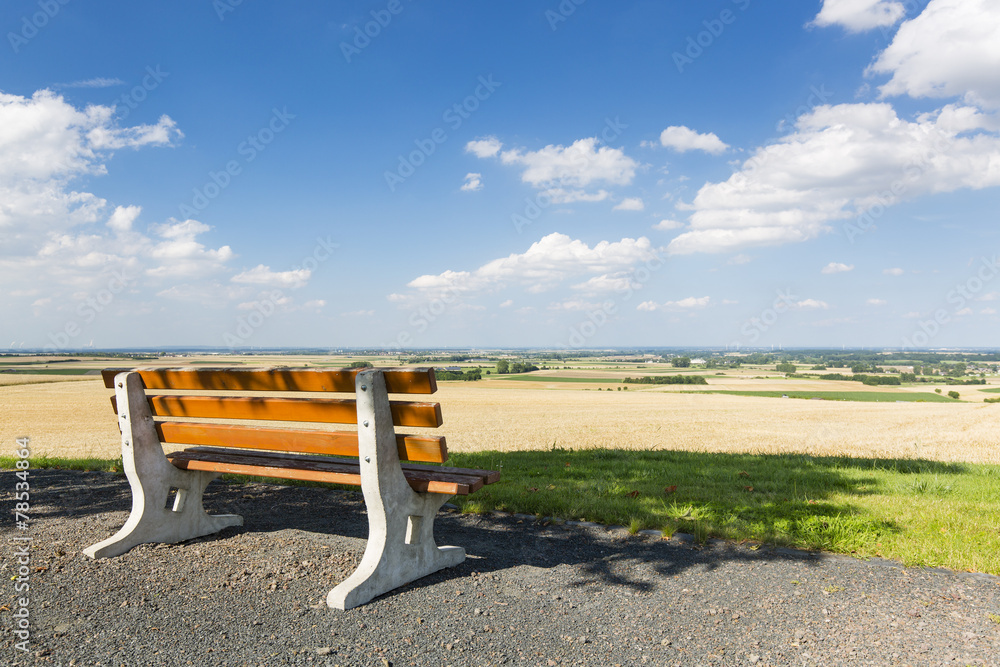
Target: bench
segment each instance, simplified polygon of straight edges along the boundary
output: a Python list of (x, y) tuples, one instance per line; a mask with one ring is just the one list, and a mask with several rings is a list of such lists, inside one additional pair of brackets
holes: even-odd
[[(143, 368), (102, 370), (106, 387), (116, 390), (112, 402), (122, 435), (122, 459), (132, 492), (132, 513), (116, 535), (83, 550), (91, 558), (115, 557), (142, 543), (176, 543), (244, 524), (241, 515), (208, 515), (201, 502), (207, 483), (224, 473), (361, 486), (367, 510), (370, 535), (358, 570), (328, 593), (328, 606), (347, 610), (414, 580), (465, 560), (463, 547), (435, 545), (432, 526), (440, 506), (453, 495), (466, 495), (499, 479), (499, 472), (425, 465), (447, 461), (445, 437), (396, 434), (394, 426), (432, 428), (442, 425), (440, 403), (389, 400), (388, 394), (431, 394), (437, 390), (434, 369), (355, 369)], [(303, 397), (303, 393), (351, 392), (352, 398)], [(327, 424), (357, 424), (357, 431), (332, 431)], [(164, 455), (162, 444), (192, 446)]]

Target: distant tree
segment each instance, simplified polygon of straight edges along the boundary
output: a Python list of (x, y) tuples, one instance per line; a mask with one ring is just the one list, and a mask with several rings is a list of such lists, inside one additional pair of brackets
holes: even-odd
[(497, 362), (496, 370), (497, 374), (508, 374), (510, 370), (509, 362), (506, 360), (501, 360)]
[(948, 392), (948, 396), (953, 399), (959, 399), (960, 395), (957, 391), (952, 390)]
[(672, 367), (682, 368), (686, 368), (691, 366), (691, 359), (688, 357), (674, 357), (671, 361)]
[(373, 363), (366, 361), (360, 361), (356, 362), (352, 362), (349, 366), (349, 368), (369, 368), (373, 367)]
[(776, 365), (776, 371), (783, 373), (795, 373), (797, 369), (795, 365), (789, 362), (783, 362)]

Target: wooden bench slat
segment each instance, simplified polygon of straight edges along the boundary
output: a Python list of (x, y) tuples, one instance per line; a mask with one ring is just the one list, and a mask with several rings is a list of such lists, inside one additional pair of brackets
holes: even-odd
[[(291, 421), (352, 424), (357, 422), (356, 399), (326, 399), (207, 396), (147, 395), (153, 417), (217, 418), (251, 420)], [(436, 428), (443, 424), (440, 403), (390, 401), (390, 408), (395, 426)], [(112, 408), (117, 412), (117, 399), (111, 396)]]
[[(280, 368), (265, 369), (257, 368), (121, 368), (103, 369), (102, 374), (106, 387), (113, 388), (115, 374), (132, 370), (140, 374), (146, 389), (206, 390), (262, 391), (355, 392), (355, 377), (361, 369), (302, 369)], [(383, 368), (387, 393), (430, 394), (436, 391), (437, 387), (433, 368)]]
[[(358, 440), (356, 432), (310, 431), (231, 425), (178, 422), (158, 422), (155, 427), (162, 443), (243, 448), (345, 456), (358, 456)], [(397, 446), (400, 460), (442, 463), (447, 460), (447, 448), (444, 436), (419, 436), (396, 434)]]
[[(339, 459), (323, 460), (313, 457), (267, 453), (241, 454), (229, 450), (209, 448), (196, 448), (168, 455), (168, 460), (178, 467), (185, 469), (321, 482), (329, 482), (361, 486), (360, 463)], [(415, 491), (422, 492), (444, 493), (454, 495), (467, 495), (481, 488), (483, 484), (481, 478), (465, 475), (454, 475), (404, 469), (404, 476)]]
[[(477, 479), (482, 483), (475, 488), (498, 482), (501, 474), (497, 471), (457, 468), (438, 465), (428, 465), (401, 461), (400, 466), (405, 471), (428, 473), (437, 476), (445, 475), (449, 480), (460, 477), (468, 479), (468, 483), (474, 484)], [(255, 451), (252, 456), (283, 458), (281, 457), (292, 456), (297, 460), (325, 462), (339, 462), (353, 465), (357, 465), (357, 460), (332, 458), (328, 456), (301, 454), (286, 455), (279, 452)], [(184, 455), (200, 454), (210, 455), (214, 453), (231, 453), (232, 449), (227, 449), (207, 447), (194, 447), (183, 450)]]

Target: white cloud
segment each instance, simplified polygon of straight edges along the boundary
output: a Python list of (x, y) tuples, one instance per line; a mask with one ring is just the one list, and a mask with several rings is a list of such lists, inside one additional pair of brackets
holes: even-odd
[(561, 188), (582, 189), (596, 183), (605, 183), (615, 185), (627, 185), (632, 182), (638, 163), (624, 154), (623, 150), (599, 145), (597, 138), (583, 138), (568, 146), (549, 145), (537, 151), (525, 151), (521, 149), (506, 150), (501, 153), (501, 161), (505, 164), (523, 166), (522, 181), (540, 189)]
[(490, 136), (485, 138), (471, 141), (468, 142), (465, 147), (466, 152), (472, 153), (480, 158), (487, 158), (496, 156), (500, 151), (503, 145), (496, 137)]
[[(669, 246), (672, 254), (728, 251), (751, 246), (775, 245), (808, 240), (831, 230), (830, 222), (856, 217), (874, 205), (886, 205), (932, 193), (951, 192), (962, 188), (979, 189), (1000, 185), (1000, 134), (981, 131), (973, 135), (959, 135), (958, 126), (986, 130), (993, 121), (967, 108), (947, 107), (934, 114), (926, 114), (911, 122), (898, 118), (891, 105), (879, 103), (820, 106), (796, 120), (796, 131), (760, 149), (725, 182), (704, 184), (691, 205), (690, 230), (676, 237)], [(887, 201), (881, 193), (896, 191), (899, 196)]]
[[(322, 299), (317, 299), (313, 300), (310, 300), (304, 303), (303, 306), (305, 308), (319, 310), (326, 306), (326, 301)], [(373, 313), (375, 311), (368, 311)]]
[(642, 211), (645, 207), (643, 200), (637, 197), (624, 198), (618, 205), (612, 208), (617, 211)]
[(713, 133), (701, 134), (685, 126), (670, 126), (661, 132), (660, 141), (662, 146), (674, 149), (679, 152), (686, 152), (690, 150), (698, 150), (714, 154), (722, 154), (729, 146), (720, 140), (718, 136)]
[(887, 301), (877, 298), (871, 298), (866, 301), (867, 305), (876, 306), (883, 306), (887, 305)]
[(797, 307), (805, 309), (822, 309), (824, 310), (829, 308), (829, 306), (826, 302), (809, 298), (795, 303)]
[(57, 86), (59, 88), (104, 88), (125, 85), (124, 81), (118, 78), (97, 77), (78, 81)]
[(675, 311), (703, 309), (711, 305), (711, 299), (708, 295), (703, 297), (689, 297), (675, 301), (668, 301), (662, 304), (658, 304), (653, 301), (646, 301), (641, 303), (637, 306), (637, 310), (649, 312), (659, 310), (671, 310)]
[(966, 307), (955, 312), (955, 316), (967, 316), (973, 314), (973, 309)]
[(981, 310), (980, 309), (980, 314), (987, 315), (993, 315), (997, 314), (997, 310), (991, 307), (988, 307)]
[(667, 231), (677, 229), (683, 227), (683, 223), (675, 220), (669, 219), (663, 219), (658, 223), (654, 225), (653, 224), (653, 228), (658, 230)]
[[(511, 283), (520, 284), (533, 293), (541, 292), (569, 278), (586, 275), (615, 274), (626, 270), (638, 263), (658, 257), (658, 252), (646, 237), (626, 238), (616, 242), (601, 241), (592, 247), (581, 241), (559, 233), (552, 233), (535, 242), (523, 253), (517, 253), (491, 261), (472, 271), (456, 271), (448, 270), (436, 275), (421, 275), (407, 285), (425, 297), (486, 291)], [(405, 295), (392, 295), (390, 299), (399, 302), (406, 302), (411, 299)]]
[(545, 190), (539, 194), (539, 199), (543, 196), (548, 197), (551, 204), (564, 204), (578, 202), (596, 202), (605, 200), (610, 197), (610, 193), (602, 189), (595, 192), (589, 192), (582, 190), (568, 190), (561, 188), (553, 188)]
[(583, 283), (576, 284), (571, 286), (572, 289), (582, 291), (589, 294), (595, 294), (613, 292), (623, 292), (633, 289), (637, 289), (642, 286), (635, 282), (632, 277), (631, 273), (625, 272), (626, 273), (606, 274), (592, 277)]
[(822, 268), (821, 273), (826, 274), (831, 274), (849, 272), (855, 268), (854, 265), (849, 265), (842, 263), (832, 262)]
[(743, 254), (737, 254), (728, 260), (727, 264), (737, 266), (746, 264), (752, 261), (752, 259), (750, 256)]
[(461, 187), (461, 191), (477, 191), (483, 189), (482, 176), (480, 173), (468, 173), (465, 177), (465, 182)]
[(885, 275), (896, 276), (901, 276), (906, 272), (901, 268), (895, 267), (897, 268), (891, 268), (885, 269), (881, 272)]
[(295, 289), (305, 286), (308, 282), (312, 272), (307, 269), (301, 269), (278, 272), (274, 272), (267, 266), (261, 264), (251, 269), (240, 273), (232, 277), (231, 281), (239, 284), (262, 285)]
[(1000, 5), (994, 0), (931, 0), (920, 14), (901, 25), (890, 44), (869, 68), (870, 73), (891, 74), (890, 80), (879, 89), (883, 96), (903, 95), (936, 98), (959, 97), (970, 103), (995, 109), (1000, 108), (1000, 32)]
[(508, 299), (499, 304), (500, 309), (501, 308), (507, 308), (512, 306), (514, 302), (510, 299)]
[(861, 32), (876, 28), (893, 26), (905, 16), (906, 11), (903, 3), (893, 0), (824, 0), (821, 11), (810, 24), (821, 27), (839, 25), (851, 32)]

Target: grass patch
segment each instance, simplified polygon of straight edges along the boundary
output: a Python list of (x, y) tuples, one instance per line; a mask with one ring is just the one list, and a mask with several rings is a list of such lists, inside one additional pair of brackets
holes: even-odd
[(747, 540), (860, 555), (892, 558), (910, 565), (939, 566), (1000, 574), (1000, 466), (945, 463), (921, 460), (704, 453), (674, 451), (568, 450), (452, 454), (449, 466), (502, 469), (502, 481), (454, 502), (476, 512), (490, 509), (624, 525), (634, 531), (646, 528), (739, 540)]
[(954, 399), (932, 393), (916, 392), (900, 392), (882, 391), (878, 392), (862, 391), (751, 391), (725, 390), (704, 390), (702, 391), (691, 391), (682, 393), (708, 393), (744, 396), (780, 398), (784, 396), (797, 399), (818, 399), (840, 401), (875, 402), (942, 402), (947, 403), (954, 402)]
[[(700, 541), (712, 536), (895, 559), (914, 566), (938, 566), (1000, 575), (1000, 466), (938, 462), (923, 460), (708, 453), (675, 451), (569, 450), (555, 448), (545, 451), (452, 453), (448, 466), (502, 470), (501, 481), (471, 495), (451, 499), (466, 512), (499, 510), (628, 526), (631, 532), (649, 528), (694, 534)], [(31, 458), (31, 467), (122, 472), (122, 460), (42, 458)], [(14, 457), (0, 457), (0, 468), (14, 468)], [(223, 478), (233, 481), (263, 481), (259, 478), (229, 475)]]
[(984, 389), (978, 390), (980, 391), (988, 393), (1000, 393), (1000, 387), (996, 388)]

